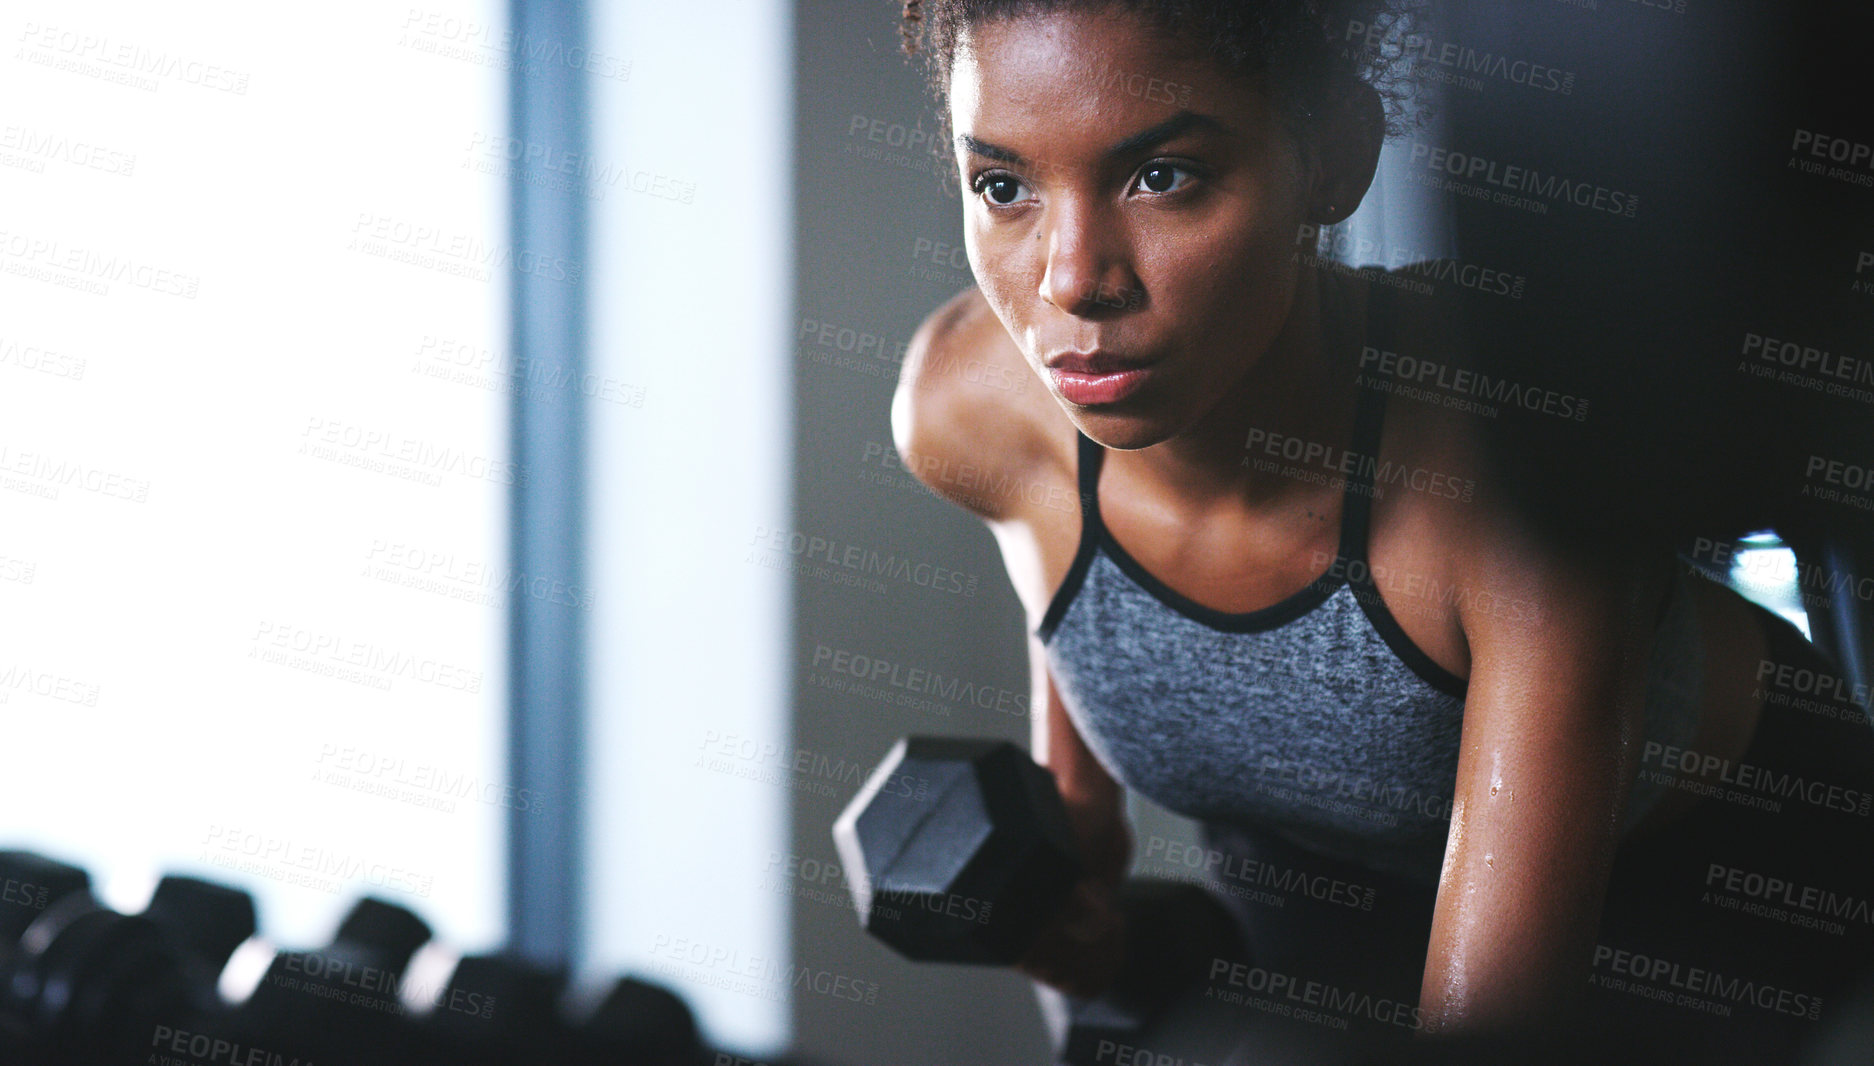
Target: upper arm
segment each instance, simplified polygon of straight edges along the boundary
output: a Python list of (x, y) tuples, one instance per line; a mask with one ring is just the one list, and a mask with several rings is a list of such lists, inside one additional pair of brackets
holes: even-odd
[[(1469, 593), (1459, 611), (1472, 655), (1450, 831), (1437, 897), (1421, 1007), (1430, 1029), (1526, 1020), (1560, 1006), (1584, 984), (1638, 754), (1645, 680), (1661, 581), (1633, 558), (1565, 558), (1512, 521), (1499, 516), (1479, 524), (1462, 580)], [(1506, 610), (1503, 605), (1532, 603), (1538, 610)]]
[(1031, 420), (1026, 407), (1034, 382), (1012, 341), (975, 288), (964, 290), (928, 316), (913, 335), (906, 352), (891, 409), (892, 436), (904, 467), (936, 494), (990, 521), (1014, 519), (1023, 494), (1008, 488), (1022, 485), (1037, 454)]
[[(1038, 471), (1045, 458), (1032, 389), (1037, 385), (1011, 340), (974, 287), (951, 299), (922, 322), (909, 344), (892, 407), (893, 438), (905, 468), (939, 496), (980, 516), (995, 536), (1013, 586), (1036, 618), (1049, 589), (1035, 527), (1019, 506), (1041, 480)], [(1123, 791), (1077, 733), (1048, 669), (1044, 647), (1031, 631), (1028, 644), (1031, 678), (1031, 752), (1036, 761), (1051, 772), (1060, 791), (1090, 873), (1116, 883), (1124, 875), (1132, 847), (1123, 811)]]
[(1048, 667), (1040, 640), (1031, 634), (1029, 642), (1033, 683), (1032, 750), (1035, 760), (1050, 771), (1061, 793), (1089, 873), (1115, 885), (1124, 877), (1130, 861), (1131, 839), (1124, 812), (1123, 791), (1087, 745), (1068, 715)]

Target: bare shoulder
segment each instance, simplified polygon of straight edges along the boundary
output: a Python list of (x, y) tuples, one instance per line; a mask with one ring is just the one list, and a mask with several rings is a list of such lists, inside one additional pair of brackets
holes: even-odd
[(1446, 299), (1392, 293), (1383, 351), (1363, 348), (1358, 372), (1362, 383), (1377, 390), (1385, 415), (1375, 471), (1376, 491), (1368, 548), (1374, 579), (1389, 609), (1413, 643), (1454, 676), (1467, 678), (1472, 671), (1477, 602), (1498, 609), (1503, 618), (1526, 616), (1535, 606), (1530, 589), (1505, 587), (1503, 579), (1520, 573), (1501, 563), (1517, 539), (1506, 525), (1502, 487), (1494, 482), (1478, 412), (1447, 401), (1458, 394), (1439, 387), (1437, 372), (1419, 384), (1420, 369), (1464, 366), (1469, 361), (1463, 319)]
[(1072, 442), (1072, 426), (1051, 399), (977, 289), (972, 287), (958, 294), (928, 316), (914, 334), (906, 352), (891, 409), (893, 438), (906, 469), (940, 496), (992, 522), (1019, 519), (1035, 505), (1057, 494), (1063, 469), (1063, 440)]
[(1438, 576), (1441, 587), (1459, 589), (1457, 618), (1472, 643), (1485, 630), (1523, 642), (1572, 616), (1599, 624), (1611, 617), (1620, 594), (1643, 588), (1642, 601), (1658, 592), (1658, 571), (1647, 569), (1648, 558), (1603, 545), (1576, 543), (1542, 524), (1510, 482), (1499, 450), (1520, 445), (1491, 429), (1502, 405), (1465, 387), (1466, 374), (1487, 373), (1488, 359), (1471, 350), (1460, 302), (1444, 298), (1400, 302), (1394, 337), (1400, 354), (1418, 360), (1418, 381), (1397, 380), (1387, 401), (1386, 448), (1423, 490), (1397, 494), (1395, 528), (1418, 542), (1413, 564)]
[(1362, 378), (1382, 383), (1386, 396), (1385, 445), (1421, 482), (1436, 486), (1409, 494), (1409, 498), (1436, 513), (1438, 523), (1456, 530), (1473, 527), (1491, 495), (1479, 409), (1461, 391), (1442, 384), (1457, 378), (1456, 371), (1473, 363), (1471, 343), (1457, 299), (1441, 291), (1431, 297), (1393, 296), (1389, 351), (1363, 350), (1360, 364)]

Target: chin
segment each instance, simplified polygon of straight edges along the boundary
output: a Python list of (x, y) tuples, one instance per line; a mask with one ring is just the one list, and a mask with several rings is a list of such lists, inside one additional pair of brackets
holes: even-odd
[(1174, 435), (1177, 428), (1161, 418), (1145, 415), (1129, 416), (1117, 413), (1092, 412), (1070, 408), (1069, 416), (1082, 434), (1106, 448), (1125, 451), (1142, 449), (1161, 443)]

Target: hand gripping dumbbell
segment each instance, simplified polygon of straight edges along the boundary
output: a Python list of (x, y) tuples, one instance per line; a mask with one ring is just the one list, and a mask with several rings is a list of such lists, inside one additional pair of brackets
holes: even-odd
[[(901, 954), (914, 960), (1007, 965), (1019, 961), (1048, 922), (1062, 911), (1085, 871), (1062, 800), (1051, 776), (1012, 743), (962, 738), (906, 737), (894, 747), (836, 821), (833, 832), (863, 928)], [(1115, 986), (1095, 999), (1065, 999), (1064, 1018), (1050, 1020), (1058, 1055), (1064, 1063), (1106, 1063), (1136, 1057), (1113, 1052), (1175, 1038), (1209, 1049), (1209, 1034), (1172, 1032), (1179, 997), (1205, 978), (1217, 958), (1241, 959), (1246, 955), (1234, 922), (1214, 898), (1197, 886), (1135, 878), (1120, 887), (1120, 907), (1126, 924), (1125, 959)]]

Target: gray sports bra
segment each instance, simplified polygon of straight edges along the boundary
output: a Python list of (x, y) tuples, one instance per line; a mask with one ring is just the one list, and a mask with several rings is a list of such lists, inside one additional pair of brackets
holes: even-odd
[[(1267, 829), (1319, 853), (1431, 884), (1439, 875), (1454, 795), (1465, 684), (1411, 644), (1376, 587), (1365, 557), (1373, 492), (1386, 392), (1362, 387), (1353, 433), (1354, 472), (1345, 479), (1337, 560), (1320, 578), (1278, 604), (1247, 613), (1225, 613), (1198, 604), (1158, 581), (1118, 544), (1101, 520), (1096, 491), (1104, 448), (1080, 435), (1077, 464), (1083, 528), (1076, 557), (1036, 632), (1068, 714), (1097, 757), (1120, 782), (1169, 809), (1202, 821)], [(1696, 617), (1685, 588), (1691, 568), (1678, 566), (1649, 670), (1645, 738), (1683, 747), (1695, 730), (1703, 656)], [(1623, 823), (1629, 827), (1656, 802), (1666, 787), (1637, 777)], [(1385, 286), (1376, 284), (1372, 321), (1386, 317)]]

